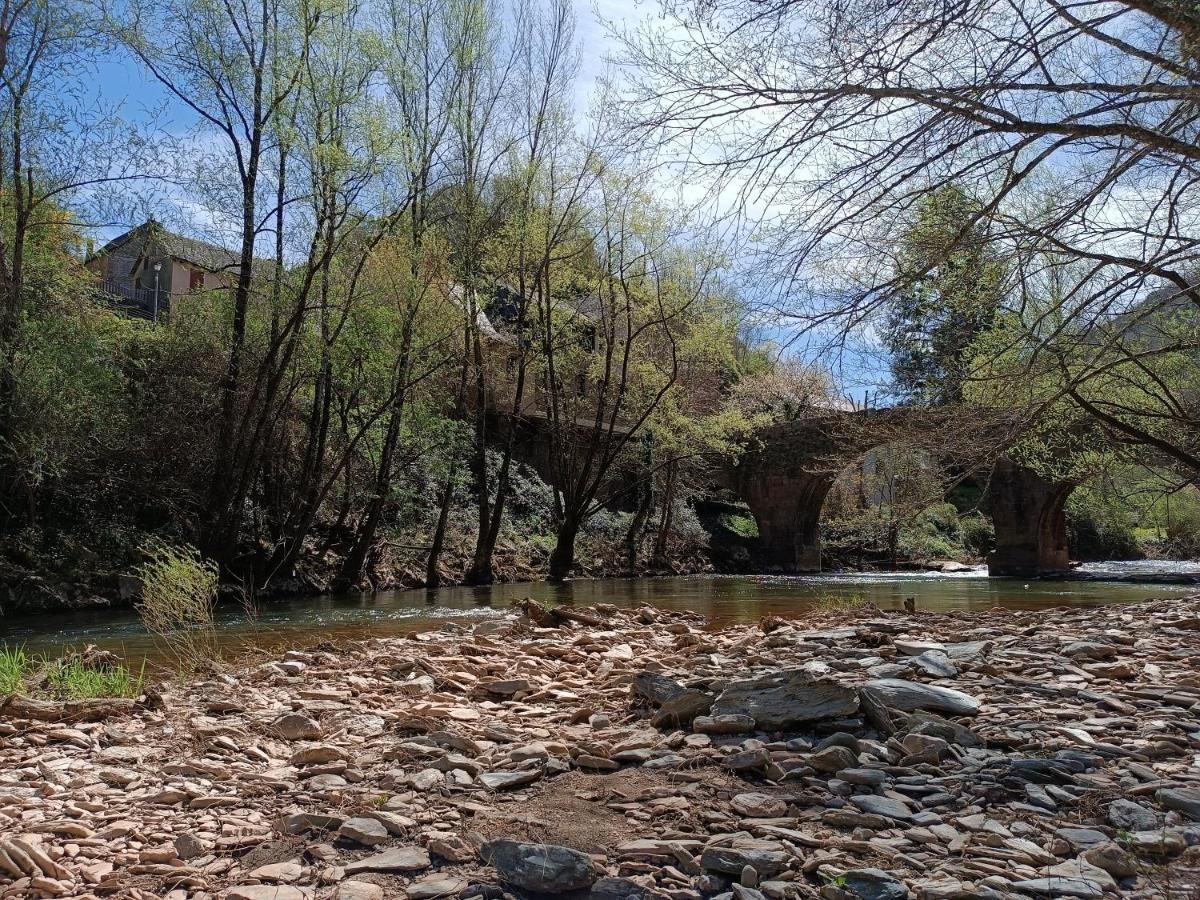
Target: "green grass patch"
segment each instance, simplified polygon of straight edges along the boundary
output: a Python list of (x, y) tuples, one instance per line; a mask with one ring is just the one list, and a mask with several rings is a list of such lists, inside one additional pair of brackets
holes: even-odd
[(5, 645), (0, 648), (0, 694), (9, 694), (18, 692), (28, 669), (29, 661), (22, 647), (11, 648)]
[(134, 698), (143, 693), (145, 679), (144, 668), (135, 673), (124, 665), (118, 663), (99, 666), (90, 665), (69, 653), (61, 658), (29, 657), (21, 646), (16, 648), (0, 645), (0, 694), (21, 693), (44, 696), (61, 700), (77, 700), (107, 698)]
[(132, 698), (141, 695), (144, 683), (144, 665), (136, 675), (123, 665), (116, 665), (105, 668), (94, 668), (77, 661), (57, 660), (46, 665), (45, 671), (51, 692), (64, 699), (77, 700), (116, 697)]

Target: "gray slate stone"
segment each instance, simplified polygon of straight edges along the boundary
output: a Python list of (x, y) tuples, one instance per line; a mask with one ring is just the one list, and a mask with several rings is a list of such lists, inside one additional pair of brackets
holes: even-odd
[(555, 896), (593, 886), (598, 874), (590, 857), (582, 852), (558, 845), (521, 843), (509, 840), (495, 840), (482, 845), (480, 856), (495, 868), (502, 881), (519, 888), (537, 893)]
[(1113, 827), (1128, 831), (1141, 831), (1155, 829), (1160, 823), (1160, 818), (1155, 812), (1140, 804), (1124, 798), (1120, 798), (1111, 803), (1107, 812), (1108, 821)]
[(729, 682), (711, 707), (711, 716), (742, 715), (752, 717), (759, 729), (780, 729), (803, 723), (852, 715), (859, 710), (857, 691), (832, 680), (817, 678), (806, 670), (795, 668), (783, 670), (756, 678)]
[(844, 887), (862, 900), (908, 900), (909, 891), (906, 885), (888, 873), (876, 868), (863, 868), (844, 872)]
[(763, 878), (768, 878), (781, 872), (786, 864), (786, 857), (782, 850), (776, 849), (779, 845), (772, 842), (749, 840), (742, 840), (737, 846), (725, 847), (707, 847), (701, 857), (701, 866), (706, 870), (736, 877), (740, 877), (744, 868), (749, 865)]
[(958, 674), (958, 670), (945, 652), (938, 650), (930, 650), (912, 658), (912, 663), (930, 676), (938, 678), (955, 678)]
[(1024, 893), (1047, 897), (1064, 897), (1103, 898), (1103, 890), (1101, 886), (1087, 879), (1066, 877), (1045, 877), (1014, 882), (1010, 885), (1015, 889)]
[(488, 789), (494, 791), (506, 790), (529, 784), (541, 778), (541, 772), (535, 769), (531, 770), (491, 772), (480, 773), (478, 780)]
[(1183, 788), (1172, 789), (1166, 788), (1159, 790), (1156, 794), (1156, 798), (1163, 807), (1179, 812), (1195, 820), (1200, 820), (1200, 790)]
[(888, 678), (869, 681), (863, 689), (872, 692), (888, 707), (904, 711), (927, 710), (955, 715), (977, 715), (981, 705), (977, 699), (960, 691), (899, 679)]
[(851, 803), (865, 813), (882, 816), (892, 820), (906, 821), (910, 820), (913, 814), (911, 809), (903, 803), (895, 799), (873, 795), (858, 795), (850, 798)]

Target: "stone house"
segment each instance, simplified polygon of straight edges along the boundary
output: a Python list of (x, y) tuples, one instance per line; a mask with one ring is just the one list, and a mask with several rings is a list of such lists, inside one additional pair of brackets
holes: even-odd
[(238, 255), (217, 245), (170, 232), (153, 218), (109, 242), (85, 261), (85, 266), (98, 277), (98, 289), (107, 300), (130, 314), (157, 321), (164, 319), (180, 298), (204, 291), (231, 287), (236, 280)]

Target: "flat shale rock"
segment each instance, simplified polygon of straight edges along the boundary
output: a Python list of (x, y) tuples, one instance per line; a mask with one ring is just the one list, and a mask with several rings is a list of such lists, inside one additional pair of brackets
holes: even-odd
[(371, 872), (406, 872), (421, 871), (430, 867), (431, 861), (429, 854), (425, 849), (418, 847), (399, 847), (386, 850), (371, 856), (348, 863), (344, 868), (348, 875)]
[(384, 900), (385, 894), (381, 886), (371, 883), (360, 881), (351, 880), (340, 883), (337, 888), (333, 900)]
[(1020, 880), (1011, 883), (1012, 888), (1023, 893), (1044, 897), (1102, 898), (1104, 894), (1103, 888), (1093, 881), (1081, 878), (1051, 876), (1042, 878)]
[(787, 858), (780, 845), (775, 842), (750, 839), (740, 839), (731, 846), (710, 846), (703, 851), (700, 863), (705, 870), (740, 877), (745, 867), (750, 867), (762, 878), (769, 878), (781, 872), (786, 865)]
[(493, 772), (482, 772), (478, 777), (479, 782), (491, 791), (500, 791), (509, 790), (532, 783), (540, 778), (542, 773), (534, 768), (529, 770)]
[(853, 715), (859, 708), (857, 691), (830, 679), (818, 678), (805, 669), (785, 669), (752, 679), (729, 681), (710, 709), (713, 717), (734, 715), (751, 717), (759, 729), (780, 729), (804, 723)]
[(976, 698), (957, 690), (894, 678), (870, 680), (864, 688), (880, 698), (887, 707), (907, 712), (922, 710), (946, 713), (952, 715), (972, 716), (978, 714), (981, 704)]
[(277, 885), (247, 885), (233, 888), (225, 895), (228, 900), (311, 900), (314, 895), (313, 891), (291, 886)]
[(1194, 820), (1200, 821), (1200, 789), (1175, 789), (1165, 788), (1159, 790), (1156, 795), (1158, 802), (1166, 809), (1177, 811)]

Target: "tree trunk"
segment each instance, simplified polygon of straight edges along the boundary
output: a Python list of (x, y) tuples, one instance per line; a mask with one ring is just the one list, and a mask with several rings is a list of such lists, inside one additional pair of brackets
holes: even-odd
[(404, 407), (403, 388), (394, 401), (373, 487), (373, 493), (353, 545), (344, 560), (337, 582), (343, 586), (357, 585), (363, 577), (369, 553), (374, 543), (378, 527), (382, 519), (389, 491), (394, 456), (399, 437)]
[(454, 474), (452, 470), (447, 476), (441, 492), (439, 513), (432, 539), (427, 562), (425, 585), (430, 590), (441, 586), (440, 565), (440, 557), (442, 552), (449, 513), (452, 503)]
[(662, 509), (652, 557), (652, 566), (657, 569), (667, 568), (668, 564), (667, 553), (668, 539), (673, 523), (673, 509), (675, 494), (675, 480), (676, 464), (672, 463), (667, 466), (665, 484), (662, 499)]
[(625, 537), (626, 569), (631, 576), (637, 574), (640, 543), (654, 503), (653, 474), (648, 472), (638, 483), (638, 498), (637, 505), (628, 530)]
[(556, 535), (556, 543), (549, 560), (549, 580), (554, 581), (562, 581), (570, 577), (575, 561), (575, 543), (579, 529), (579, 524), (573, 516), (569, 515), (560, 525)]

